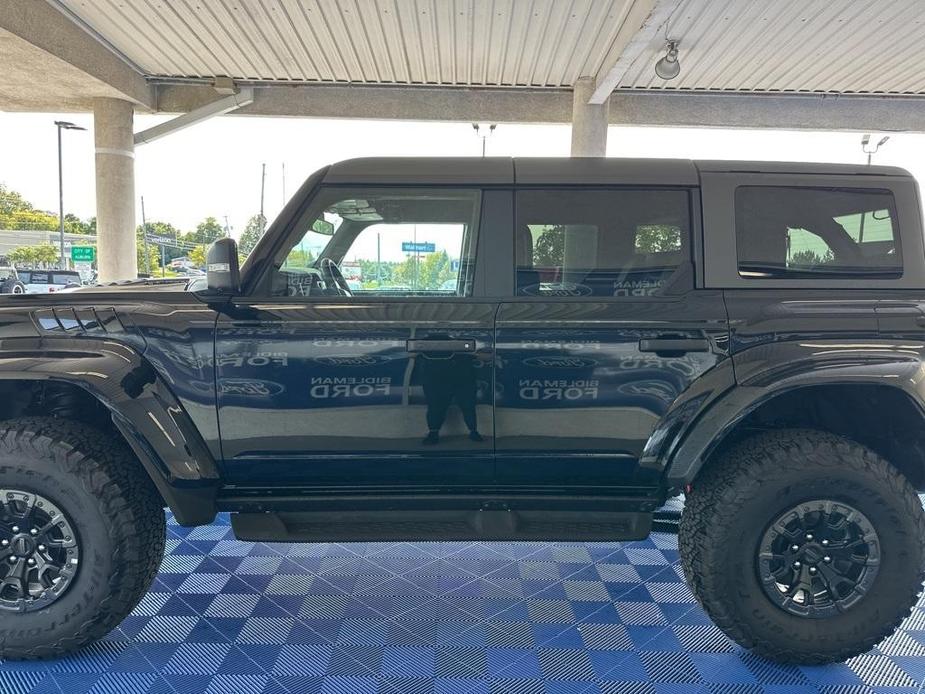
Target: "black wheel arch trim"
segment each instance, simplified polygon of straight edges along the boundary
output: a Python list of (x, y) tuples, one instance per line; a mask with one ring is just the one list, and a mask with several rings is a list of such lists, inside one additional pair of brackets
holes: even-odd
[(862, 346), (857, 344), (837, 355), (825, 348), (846, 344), (846, 340), (815, 340), (801, 343), (783, 343), (750, 348), (733, 356), (736, 384), (704, 408), (677, 437), (668, 454), (665, 482), (669, 488), (680, 489), (693, 481), (706, 461), (727, 436), (750, 414), (775, 398), (798, 389), (834, 385), (872, 385), (895, 389), (903, 393), (917, 409), (925, 427), (925, 372), (923, 355), (898, 348), (895, 342), (871, 343)]
[(44, 380), (68, 383), (83, 389), (109, 410), (114, 424), (135, 454), (180, 525), (198, 525), (210, 523), (216, 515), (216, 497), (221, 478), (216, 462), (193, 422), (164, 379), (140, 353), (128, 345), (113, 341), (82, 338), (14, 338), (0, 342), (0, 380)]

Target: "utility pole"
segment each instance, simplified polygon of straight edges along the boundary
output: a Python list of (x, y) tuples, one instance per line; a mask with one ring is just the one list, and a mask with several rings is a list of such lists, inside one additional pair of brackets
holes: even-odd
[(287, 201), (286, 190), (286, 177), (285, 162), (283, 162), (281, 166), (282, 170), (282, 203), (284, 207)]
[(264, 215), (264, 203), (265, 185), (266, 163), (262, 164), (261, 182), (260, 205), (260, 214), (262, 218)]
[(146, 274), (150, 277), (151, 273), (150, 262), (147, 234), (147, 228), (144, 202), (144, 198), (142, 195), (140, 199), (141, 203), (142, 229), (143, 231), (143, 243)]

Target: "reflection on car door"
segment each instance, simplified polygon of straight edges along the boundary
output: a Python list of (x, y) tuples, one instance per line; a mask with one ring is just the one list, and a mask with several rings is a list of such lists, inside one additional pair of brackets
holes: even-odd
[(386, 486), (474, 484), (492, 480), (494, 444), (493, 411), (494, 321), (498, 301), (471, 298), (480, 191), (395, 188), (322, 189), (274, 265), (262, 295), (235, 300), (216, 323), (216, 373), (225, 473), (237, 485), (273, 477), (282, 486)]
[(497, 322), (497, 375), (496, 418), (498, 480), (512, 484), (651, 486), (657, 483), (658, 471), (638, 465), (645, 445), (668, 408), (693, 381), (724, 358), (728, 333), (721, 292), (694, 289), (691, 259), (689, 199), (686, 190), (533, 190), (517, 192), (517, 297), (501, 305)]

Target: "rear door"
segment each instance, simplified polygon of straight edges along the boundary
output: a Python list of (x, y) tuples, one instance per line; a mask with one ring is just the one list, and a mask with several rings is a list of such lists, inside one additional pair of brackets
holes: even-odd
[(606, 187), (542, 187), (517, 189), (515, 208), (516, 294), (499, 308), (496, 337), (498, 354), (496, 412), (497, 464), (499, 479), (508, 484), (574, 486), (655, 486), (659, 479), (659, 468), (640, 464), (648, 442), (670, 408), (695, 380), (726, 357), (727, 323), (721, 292), (696, 288), (693, 262), (697, 214), (696, 188), (620, 186)]
[(321, 189), (276, 255), (268, 274), (251, 296), (236, 299), (217, 323), (216, 366), (220, 422), (226, 479), (238, 485), (274, 483), (281, 486), (393, 486), (473, 484), (489, 481), (493, 471), (493, 332), (497, 301), (478, 297), (476, 248), (490, 230), (491, 197), (475, 186), (333, 186)]

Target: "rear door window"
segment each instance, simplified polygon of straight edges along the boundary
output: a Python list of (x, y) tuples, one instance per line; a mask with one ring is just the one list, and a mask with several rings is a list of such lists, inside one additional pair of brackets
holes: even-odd
[(690, 216), (688, 194), (686, 190), (602, 189), (593, 190), (553, 189), (531, 189), (518, 192), (516, 200), (516, 293), (523, 296), (645, 297), (662, 294), (673, 282), (680, 268), (689, 261)]
[(739, 276), (745, 279), (868, 278), (898, 278), (902, 276), (902, 259), (895, 204), (891, 191), (875, 189), (756, 186), (741, 186), (735, 191), (735, 216), (736, 250)]

